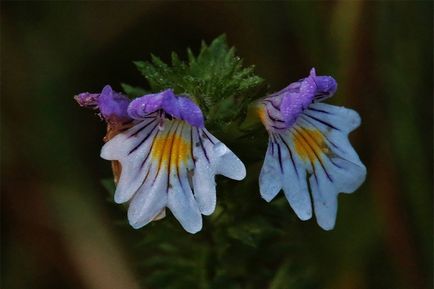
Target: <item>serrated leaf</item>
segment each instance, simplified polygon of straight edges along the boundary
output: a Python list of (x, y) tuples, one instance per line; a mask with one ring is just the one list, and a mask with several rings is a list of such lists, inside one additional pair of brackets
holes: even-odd
[(139, 97), (144, 95), (147, 93), (146, 90), (140, 87), (130, 85), (125, 83), (121, 83), (122, 88), (125, 93), (128, 97), (133, 98)]
[[(171, 53), (171, 65), (167, 64), (155, 55), (151, 55), (151, 61), (135, 61), (135, 65), (148, 82), (152, 92), (156, 92), (171, 88), (178, 94), (188, 95), (200, 106), (207, 118), (207, 123), (217, 127), (224, 125), (227, 121), (241, 121), (245, 116), (248, 104), (251, 100), (262, 96), (264, 91), (259, 89), (264, 83), (263, 79), (254, 74), (254, 66), (243, 67), (241, 59), (235, 55), (235, 48), (229, 48), (224, 34), (213, 40), (209, 46), (205, 42), (201, 42), (201, 49), (196, 57), (191, 49), (187, 49), (187, 62), (182, 61), (176, 53)], [(234, 105), (226, 105), (229, 103)]]

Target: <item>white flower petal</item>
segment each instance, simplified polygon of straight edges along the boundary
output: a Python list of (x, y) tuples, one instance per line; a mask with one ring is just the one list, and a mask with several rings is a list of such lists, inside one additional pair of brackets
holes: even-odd
[(177, 128), (176, 124), (173, 122), (169, 122), (159, 136), (153, 140), (154, 145), (150, 153), (150, 159), (152, 160), (144, 178), (140, 180), (144, 183), (142, 185), (131, 201), (128, 212), (128, 218), (131, 224), (134, 228), (138, 228), (142, 227), (154, 219), (167, 204), (167, 194), (170, 183), (168, 182), (169, 178), (167, 166), (168, 156), (164, 154), (166, 146), (169, 146), (171, 141), (171, 136), (173, 136)]
[(193, 153), (195, 158), (195, 172), (193, 178), (194, 189), (195, 197), (198, 202), (202, 214), (209, 215), (215, 210), (216, 200), (215, 191), (216, 193), (214, 176), (220, 174), (236, 180), (240, 180), (244, 178), (246, 174), (245, 166), (225, 145), (213, 136), (205, 129), (195, 129), (193, 133), (194, 145), (194, 149)]
[(167, 204), (167, 170), (159, 170), (155, 176), (148, 178), (145, 182), (139, 189), (133, 197), (129, 205), (128, 212), (128, 219), (131, 226), (136, 229), (143, 227), (159, 215), (161, 211)]
[(219, 159), (218, 164), (216, 170), (216, 174), (220, 174), (229, 178), (236, 180), (241, 180), (245, 178), (246, 174), (246, 169), (244, 165), (239, 158), (222, 143), (216, 143), (214, 148), (214, 152)]
[(314, 177), (312, 174), (309, 179), (313, 197), (315, 214), (318, 225), (325, 230), (330, 230), (334, 228), (336, 219), (337, 209), (337, 197), (338, 193), (332, 183), (328, 179), (325, 174), (323, 170), (319, 169)]
[(339, 130), (343, 131), (344, 133), (348, 133), (360, 126), (361, 122), (360, 116), (356, 111), (343, 107), (336, 106), (324, 103), (312, 103), (304, 113), (303, 111), (303, 115), (307, 115), (325, 123), (331, 124), (331, 125)]
[(245, 178), (246, 174), (246, 170), (244, 165), (241, 161), (230, 149), (211, 134), (205, 129), (202, 129), (202, 134), (201, 134), (206, 150), (210, 152), (210, 158), (212, 163), (216, 162), (215, 174), (219, 174), (235, 180), (241, 180)]
[(282, 179), (284, 193), (291, 207), (299, 218), (302, 220), (309, 220), (312, 216), (312, 209), (311, 200), (306, 180), (306, 170), (302, 169), (302, 161), (294, 151), (294, 149), (290, 145), (281, 135), (278, 144), (282, 152), (282, 159), (287, 161), (283, 161), (283, 169), (284, 175)]
[(171, 185), (168, 191), (168, 207), (181, 224), (186, 231), (193, 234), (201, 230), (202, 228), (202, 218), (196, 201), (193, 196), (193, 194), (189, 185), (185, 186), (181, 185), (180, 179), (187, 179), (187, 173), (185, 169), (181, 170), (179, 176), (175, 169), (172, 169), (170, 177), (170, 183)]
[[(347, 134), (360, 125), (360, 117), (355, 111), (341, 107), (337, 107), (330, 105), (317, 103), (312, 105), (316, 111), (312, 112), (311, 106), (300, 118), (297, 123), (307, 131), (317, 131), (322, 135), (322, 139), (327, 149), (323, 163), (328, 173), (334, 177), (334, 184), (339, 192), (347, 193), (351, 193), (358, 189), (364, 181), (366, 177), (366, 168), (361, 161), (358, 155), (349, 141)], [(308, 113), (315, 116), (315, 119), (307, 115)], [(335, 121), (332, 123), (329, 121)]]
[(278, 155), (277, 150), (277, 146), (274, 141), (270, 139), (264, 162), (260, 173), (259, 180), (260, 193), (263, 199), (269, 202), (277, 195), (282, 188), (282, 174), (279, 167)]
[[(193, 129), (193, 153), (195, 160), (195, 170), (192, 179), (194, 195), (201, 213), (208, 216), (214, 212), (216, 205), (216, 194), (215, 171), (214, 167), (211, 161), (211, 154), (212, 144), (206, 144), (204, 145), (204, 140), (200, 138), (200, 133), (199, 129)], [(205, 147), (205, 145), (210, 149), (208, 151)]]
[(299, 218), (302, 220), (310, 219), (312, 215), (312, 207), (306, 180), (306, 171), (301, 164), (302, 161), (294, 154), (293, 150), (285, 139), (285, 135), (275, 134), (271, 138), (265, 162), (260, 174), (260, 188), (263, 198), (269, 201), (283, 188), (286, 197), (291, 207)]
[(193, 186), (194, 190), (195, 198), (198, 204), (200, 210), (203, 215), (209, 215), (213, 213), (215, 209), (216, 205), (216, 187), (214, 175), (209, 169), (208, 165), (202, 159), (198, 159), (196, 163), (196, 169), (195, 173), (193, 177)]
[(101, 154), (104, 159), (120, 161), (122, 168), (121, 174), (115, 195), (115, 201), (120, 203), (131, 200), (128, 212), (128, 218), (133, 228), (139, 228), (154, 220), (159, 219), (167, 206), (187, 232), (196, 233), (202, 228), (202, 219), (201, 214), (208, 215), (215, 211), (216, 201), (216, 193), (215, 174), (222, 174), (235, 179), (242, 179), (245, 175), (245, 168), (241, 161), (223, 144), (204, 129), (193, 127), (183, 121), (165, 119), (163, 126), (161, 118), (155, 117), (155, 119), (147, 119), (115, 137), (104, 145)]
[(150, 161), (149, 158), (149, 152), (156, 134), (159, 132), (158, 128), (158, 124), (155, 120), (141, 123), (131, 128), (124, 133), (119, 134), (103, 146), (101, 153), (101, 157), (108, 160), (117, 160), (120, 162), (122, 170), (115, 192), (114, 199), (116, 203), (123, 203), (129, 201), (133, 195), (138, 189), (142, 183), (147, 171), (148, 171)]
[(295, 124), (289, 130), (271, 133), (269, 146), (264, 164), (260, 178), (260, 186), (261, 194), (266, 200), (270, 200), (277, 194), (276, 190), (282, 186), (289, 203), (299, 218), (303, 220), (309, 219), (312, 214), (312, 207), (308, 187), (309, 183), (315, 213), (318, 224), (327, 231), (334, 227), (337, 209), (337, 195), (342, 192), (350, 193), (356, 190), (364, 181), (366, 174), (366, 168), (361, 162), (357, 154), (348, 140), (348, 133), (360, 125), (360, 117), (355, 111), (340, 107), (318, 103), (314, 103), (307, 108), (298, 118)]
[(154, 126), (157, 122), (157, 118), (150, 118), (143, 121), (139, 122), (127, 130), (118, 134), (109, 141), (102, 147), (100, 156), (104, 159), (109, 160), (117, 160), (127, 156), (131, 150), (133, 150), (137, 145), (141, 143), (143, 139), (147, 134)]

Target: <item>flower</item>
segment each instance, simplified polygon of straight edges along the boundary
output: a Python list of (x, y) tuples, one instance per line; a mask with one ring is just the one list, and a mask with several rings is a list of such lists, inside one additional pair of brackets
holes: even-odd
[[(187, 97), (175, 95), (170, 88), (159, 93), (145, 95), (135, 99), (126, 106), (123, 101), (115, 102), (119, 105), (106, 105), (111, 114), (110, 120), (128, 119), (132, 124), (128, 129), (120, 131), (106, 142), (101, 151), (101, 158), (120, 162), (121, 170), (114, 197), (115, 202), (120, 203), (129, 202), (128, 219), (131, 226), (137, 229), (165, 216), (165, 207), (169, 209), (187, 232), (195, 233), (202, 229), (202, 215), (210, 215), (216, 208), (216, 192), (215, 175), (220, 174), (236, 180), (242, 180), (246, 174), (245, 166), (227, 147), (206, 130), (202, 113), (199, 107)], [(85, 106), (96, 106), (91, 94), (77, 96)], [(98, 103), (102, 116), (107, 120), (106, 110)]]
[(342, 192), (347, 193), (352, 193), (365, 181), (366, 169), (348, 140), (348, 134), (359, 126), (361, 121), (357, 112), (343, 107), (339, 107), (318, 102), (332, 96), (338, 87), (336, 82), (331, 76), (316, 76), (315, 69), (312, 69), (309, 76), (291, 84), (280, 91), (272, 94), (258, 102), (257, 107), (258, 114), (269, 134), (269, 142), (263, 166), (260, 173), (259, 182), (261, 196), (269, 202), (283, 189), (286, 198), (297, 216), (302, 220), (309, 220), (312, 216), (312, 205), (319, 225), (326, 230), (332, 230), (335, 224), (337, 209), (337, 195)]

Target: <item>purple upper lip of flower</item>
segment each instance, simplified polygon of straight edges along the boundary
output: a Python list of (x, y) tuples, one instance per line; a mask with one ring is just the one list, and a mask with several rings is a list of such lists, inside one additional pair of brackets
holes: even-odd
[(321, 100), (325, 98), (330, 97), (337, 91), (337, 84), (335, 79), (330, 76), (317, 76), (314, 68), (312, 68), (310, 72), (309, 76), (296, 82), (292, 83), (280, 91), (271, 95), (270, 97), (282, 97), (280, 110), (287, 126), (292, 125), (300, 113), (310, 104), (316, 99)]
[(203, 115), (199, 107), (187, 97), (179, 96), (175, 95), (172, 89), (168, 89), (158, 93), (145, 95), (132, 101), (128, 107), (128, 113), (131, 118), (136, 119), (142, 119), (147, 115), (158, 110), (162, 110), (169, 115), (175, 118), (183, 120), (196, 127), (204, 128), (204, 120)]
[(129, 120), (131, 119), (127, 112), (127, 108), (130, 103), (130, 99), (122, 94), (114, 92), (110, 86), (106, 85), (103, 89), (98, 99), (98, 106), (100, 111), (104, 118), (109, 118), (113, 116), (117, 117), (121, 120)]
[(100, 94), (98, 93), (94, 93), (84, 92), (74, 96), (74, 98), (81, 107), (96, 108), (94, 109), (98, 108), (97, 100), (98, 100)]
[(158, 93), (145, 95), (137, 98), (132, 101), (127, 97), (112, 90), (110, 86), (106, 84), (101, 93), (90, 93), (86, 92), (78, 94), (74, 97), (80, 106), (99, 110), (103, 118), (108, 122), (114, 122), (118, 121), (123, 122), (133, 119), (143, 119), (149, 114), (159, 110), (163, 110), (167, 114), (174, 118), (186, 121), (192, 126), (204, 128), (204, 120), (203, 115), (199, 107), (191, 100), (187, 97), (175, 95), (172, 89), (168, 89)]
[(112, 88), (107, 84), (100, 93), (90, 93), (86, 92), (78, 94), (74, 98), (79, 104), (80, 106), (89, 108), (98, 109), (104, 119), (108, 122), (125, 122), (131, 120), (130, 116), (127, 113), (127, 108), (130, 102), (129, 98), (123, 95), (112, 90)]

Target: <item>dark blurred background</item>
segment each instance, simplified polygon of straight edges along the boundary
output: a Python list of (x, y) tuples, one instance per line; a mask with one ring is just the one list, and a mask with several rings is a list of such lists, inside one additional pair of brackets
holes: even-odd
[[(295, 263), (310, 264), (317, 288), (432, 288), (433, 231), (432, 165), (433, 57), (433, 2), (360, 2), (352, 1), (308, 2), (1, 2), (1, 190), (1, 288), (138, 288), (144, 272), (135, 266), (142, 260), (134, 252), (138, 231), (115, 224), (125, 218), (125, 212), (106, 200), (110, 197), (100, 180), (111, 176), (109, 163), (98, 158), (105, 127), (92, 113), (79, 108), (71, 97), (82, 91), (98, 92), (107, 83), (119, 91), (121, 82), (147, 87), (144, 80), (132, 65), (133, 60), (148, 59), (151, 52), (168, 61), (172, 50), (184, 56), (187, 46), (197, 53), (201, 40), (209, 41), (224, 32), (246, 64), (256, 65), (256, 73), (267, 80), (272, 92), (306, 75), (311, 67), (316, 67), (319, 74), (333, 75), (339, 83), (339, 91), (330, 102), (353, 108), (362, 115), (362, 126), (350, 136), (368, 170), (367, 182), (354, 194), (341, 196), (336, 229), (325, 233), (313, 221), (296, 223), (304, 232), (303, 238), (288, 231), (288, 242), (297, 237), (311, 253), (309, 261), (298, 255)], [(230, 284), (238, 284), (235, 288), (298, 288), (272, 280), (278, 277), (264, 278), (254, 287), (240, 277)], [(254, 186), (250, 198), (267, 208), (267, 204), (259, 200), (259, 193)], [(268, 247), (260, 246), (244, 250), (264, 253)], [(247, 280), (261, 270), (260, 259), (256, 270), (243, 277)], [(186, 238), (201, 238), (185, 233)], [(145, 227), (141, 236), (150, 231)]]

